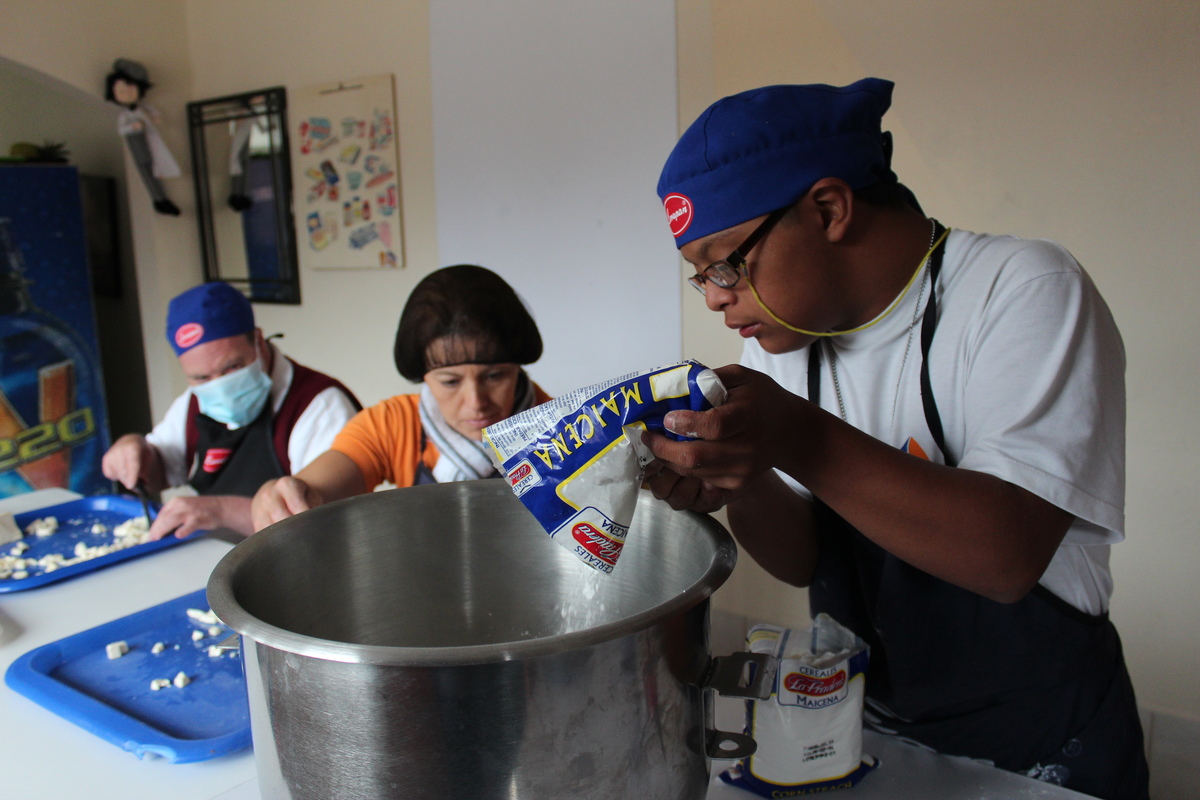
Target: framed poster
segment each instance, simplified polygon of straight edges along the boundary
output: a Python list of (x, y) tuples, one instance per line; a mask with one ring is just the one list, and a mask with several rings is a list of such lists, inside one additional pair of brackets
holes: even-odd
[(396, 133), (393, 75), (387, 74), (298, 89), (292, 94), (290, 114), (294, 204), (299, 256), (302, 267), (318, 269), (394, 268), (403, 266), (403, 238), (400, 207), (398, 145)]

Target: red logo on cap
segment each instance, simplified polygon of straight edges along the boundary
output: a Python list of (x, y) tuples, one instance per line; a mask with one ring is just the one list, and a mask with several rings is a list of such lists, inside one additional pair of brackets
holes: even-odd
[(204, 327), (198, 323), (187, 323), (179, 328), (176, 332), (175, 337), (175, 342), (178, 347), (182, 349), (187, 349), (197, 343), (204, 335)]
[(688, 229), (693, 219), (693, 204), (689, 198), (681, 194), (674, 193), (666, 196), (663, 202), (672, 236), (679, 237)]
[(202, 467), (203, 471), (211, 474), (217, 472), (224, 465), (231, 455), (232, 450), (228, 448), (211, 448), (206, 451)]

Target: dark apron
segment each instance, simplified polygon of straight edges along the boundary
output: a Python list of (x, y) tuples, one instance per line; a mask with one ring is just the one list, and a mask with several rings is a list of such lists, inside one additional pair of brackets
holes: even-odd
[(233, 430), (203, 414), (197, 413), (194, 418), (198, 434), (196, 449), (196, 464), (188, 482), (200, 495), (234, 495), (251, 498), (264, 482), (286, 475), (275, 452), (272, 431), (272, 414), (268, 405), (252, 423)]
[[(879, 718), (866, 720), (875, 730), (902, 735), (943, 753), (989, 760), (999, 767), (1110, 800), (1148, 799), (1148, 774), (1136, 704), (1117, 633), (1106, 613), (1095, 617), (1074, 608), (1040, 585), (1016, 604), (1002, 604), (936, 578), (887, 553), (814, 496), (814, 507), (820, 551), (809, 593), (812, 614), (826, 613), (858, 634), (871, 646), (866, 688), (870, 708)], [(930, 257), (930, 295), (921, 328), (921, 393), (927, 425), (947, 464), (952, 467), (929, 377), (928, 356), (937, 321), (936, 285), (944, 253), (944, 241)], [(809, 400), (820, 404), (820, 344), (811, 345), (808, 372)]]
[(432, 474), (431, 470), (421, 461), (417, 467), (414, 483), (414, 485), (424, 485), (437, 483)]

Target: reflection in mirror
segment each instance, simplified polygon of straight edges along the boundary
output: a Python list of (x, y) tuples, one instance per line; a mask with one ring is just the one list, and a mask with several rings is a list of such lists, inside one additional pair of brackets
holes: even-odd
[(223, 280), (241, 289), (252, 301), (300, 304), (299, 283), (291, 204), (291, 175), (287, 137), (286, 94), (282, 86), (254, 92), (189, 103), (188, 110), (194, 173), (206, 280)]

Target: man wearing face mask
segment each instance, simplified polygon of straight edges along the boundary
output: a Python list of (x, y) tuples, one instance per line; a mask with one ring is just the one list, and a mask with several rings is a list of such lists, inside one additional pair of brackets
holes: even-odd
[(191, 288), (173, 299), (168, 307), (166, 333), (190, 386), (148, 435), (128, 434), (117, 440), (102, 459), (103, 474), (133, 490), (139, 484), (152, 493), (187, 484), (200, 496), (177, 496), (165, 504), (151, 526), (150, 537), (157, 540), (173, 531), (180, 539), (197, 530), (228, 529), (245, 536), (252, 533), (250, 502), (256, 490), (266, 481), (293, 473), (327, 450), (342, 427), (362, 406), (339, 381), (292, 361), (266, 340), (255, 324), (252, 307), (243, 294), (226, 283), (212, 282)]

